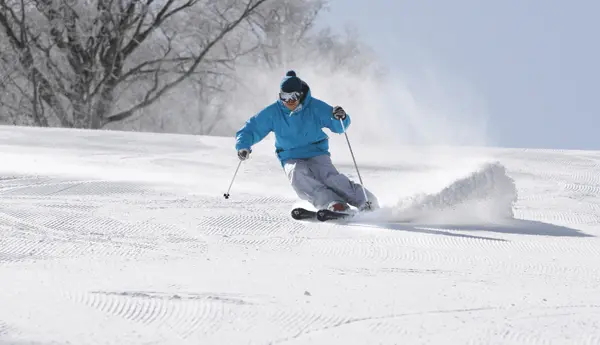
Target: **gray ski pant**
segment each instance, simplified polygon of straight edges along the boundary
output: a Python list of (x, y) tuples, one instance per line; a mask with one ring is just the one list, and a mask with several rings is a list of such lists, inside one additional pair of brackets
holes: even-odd
[[(300, 198), (309, 202), (317, 209), (321, 209), (326, 208), (332, 201), (343, 202), (358, 208), (362, 206), (366, 201), (364, 195), (363, 188), (359, 183), (355, 183), (346, 176), (338, 171), (333, 164), (329, 155), (325, 154), (314, 157), (305, 159), (292, 159), (285, 162), (284, 166), (284, 170), (294, 190)], [(373, 206), (378, 205), (375, 196), (369, 191), (365, 189), (368, 198)]]

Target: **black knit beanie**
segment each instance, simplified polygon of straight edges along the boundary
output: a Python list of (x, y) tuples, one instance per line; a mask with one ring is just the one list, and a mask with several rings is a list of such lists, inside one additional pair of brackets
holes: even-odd
[(282, 79), (280, 87), (280, 90), (287, 93), (292, 92), (302, 92), (302, 80), (296, 76), (296, 75), (295, 71), (291, 70), (286, 73), (286, 76)]

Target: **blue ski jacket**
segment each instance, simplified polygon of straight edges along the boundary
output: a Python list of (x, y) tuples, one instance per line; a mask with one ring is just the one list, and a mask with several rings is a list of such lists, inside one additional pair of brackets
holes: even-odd
[[(328, 137), (322, 129), (327, 128), (334, 133), (343, 133), (344, 129), (341, 123), (332, 116), (333, 107), (323, 101), (313, 97), (307, 84), (303, 82), (304, 99), (292, 113), (280, 99), (266, 107), (258, 113), (250, 118), (236, 134), (236, 150), (245, 149), (251, 150), (252, 146), (262, 140), (272, 131), (275, 135), (275, 152), (282, 166), (290, 159), (308, 158), (324, 154), (330, 155)], [(351, 122), (348, 114), (343, 121), (344, 127), (348, 128)]]

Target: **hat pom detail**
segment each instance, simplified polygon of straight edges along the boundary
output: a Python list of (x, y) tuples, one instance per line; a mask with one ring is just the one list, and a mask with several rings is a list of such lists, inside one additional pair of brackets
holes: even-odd
[(286, 76), (291, 77), (296, 77), (296, 72), (292, 70), (291, 70), (287, 72), (286, 75)]

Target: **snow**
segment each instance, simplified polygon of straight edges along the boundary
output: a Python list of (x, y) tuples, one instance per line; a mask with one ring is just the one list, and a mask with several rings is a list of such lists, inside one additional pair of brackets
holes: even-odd
[[(122, 132), (0, 127), (0, 344), (568, 344), (600, 344), (600, 152), (470, 147), (415, 147), (387, 148), (352, 143), (364, 183), (378, 195), (385, 208), (345, 224), (293, 221), (288, 212), (299, 203), (274, 156), (271, 138), (258, 145), (241, 167), (227, 199), (223, 198), (238, 163), (231, 138)], [(336, 136), (332, 144), (333, 160), (342, 172), (358, 179), (343, 136)]]

